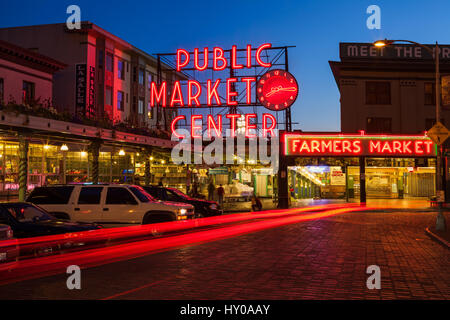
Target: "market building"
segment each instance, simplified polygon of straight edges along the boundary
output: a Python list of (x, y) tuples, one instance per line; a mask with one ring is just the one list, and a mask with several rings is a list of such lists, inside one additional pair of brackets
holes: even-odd
[[(341, 132), (337, 134), (325, 133), (300, 133), (306, 140), (313, 139), (315, 144), (337, 140), (352, 142), (356, 139), (379, 139), (393, 142), (398, 145), (386, 144), (384, 152), (376, 153), (347, 154), (341, 150), (319, 152), (316, 145), (305, 144), (302, 148), (294, 150), (287, 146), (287, 140), (282, 139), (280, 155), (286, 171), (280, 173), (284, 180), (280, 185), (280, 201), (286, 203), (291, 199), (308, 197), (337, 198), (365, 201), (367, 199), (429, 199), (436, 194), (436, 151), (429, 153), (412, 147), (411, 152), (403, 152), (399, 143), (403, 141), (422, 141), (427, 144), (432, 143), (425, 134), (436, 122), (435, 59), (429, 52), (420, 46), (405, 44), (394, 45), (383, 48), (376, 48), (372, 43), (340, 43), (340, 61), (329, 61), (330, 66), (340, 93)], [(450, 75), (450, 45), (439, 45), (440, 75)], [(444, 146), (444, 190), (450, 186), (447, 154), (449, 146), (446, 142)], [(441, 110), (441, 123), (450, 125), (450, 110), (443, 106)], [(317, 178), (316, 183), (304, 182), (306, 174)], [(428, 45), (432, 50), (435, 45)]]
[(1, 48), (0, 81), (1, 106), (0, 125), (1, 134), (0, 157), (1, 170), (0, 196), (24, 198), (26, 191), (38, 186), (56, 183), (83, 182), (152, 183), (169, 180), (173, 184), (185, 185), (186, 169), (168, 165), (173, 144), (167, 124), (176, 116), (177, 111), (155, 107), (150, 109), (149, 84), (153, 81), (174, 81), (186, 77), (150, 55), (91, 23), (83, 22), (81, 30), (68, 30), (64, 24), (57, 24), (0, 29)]

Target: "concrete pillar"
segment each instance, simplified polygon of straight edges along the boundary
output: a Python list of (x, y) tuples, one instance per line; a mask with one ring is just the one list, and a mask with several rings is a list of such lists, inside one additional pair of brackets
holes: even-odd
[(307, 185), (307, 198), (311, 198), (311, 188), (312, 184), (311, 186), (311, 182), (312, 181), (308, 180)]
[(19, 139), (19, 173), (18, 171), (19, 179), (19, 201), (25, 201), (27, 189), (28, 173), (28, 154), (29, 142), (27, 137), (21, 135)]
[(151, 148), (144, 148), (143, 151), (145, 159), (145, 175), (144, 182), (146, 186), (150, 185), (151, 181), (150, 158), (152, 153), (152, 152)]
[(96, 141), (91, 142), (90, 146), (89, 147), (89, 153), (91, 161), (92, 172), (91, 173), (91, 182), (95, 184), (99, 183), (99, 152), (101, 144), (101, 142), (96, 140)]

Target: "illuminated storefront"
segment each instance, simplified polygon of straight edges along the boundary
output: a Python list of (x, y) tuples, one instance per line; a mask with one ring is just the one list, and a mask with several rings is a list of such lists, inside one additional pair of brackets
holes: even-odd
[(399, 199), (428, 198), (435, 195), (435, 185), (436, 145), (425, 135), (367, 135), (362, 132), (354, 135), (320, 133), (316, 134), (296, 133), (287, 133), (283, 135), (280, 147), (280, 203), (285, 205), (289, 203), (289, 199), (315, 198), (357, 200), (364, 202), (368, 199)]
[[(62, 142), (56, 141), (41, 142), (32, 140), (29, 145), (28, 160), (28, 181), (27, 186), (28, 192), (37, 186), (64, 183), (90, 182), (92, 175), (92, 165), (87, 144), (67, 143), (67, 151), (61, 151)], [(145, 155), (136, 148), (129, 146), (125, 148), (113, 148), (106, 146), (99, 151), (99, 182), (128, 183), (143, 183), (145, 179)], [(19, 189), (19, 142), (8, 140), (0, 140), (0, 196), (7, 197), (16, 197)], [(174, 186), (185, 184), (185, 172), (180, 172), (176, 165), (167, 166), (169, 154), (150, 156), (150, 171), (152, 183), (157, 183), (162, 176), (166, 183)]]

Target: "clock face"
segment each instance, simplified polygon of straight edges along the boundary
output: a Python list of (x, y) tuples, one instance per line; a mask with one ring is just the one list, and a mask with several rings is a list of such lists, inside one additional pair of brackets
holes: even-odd
[(257, 96), (260, 103), (268, 109), (274, 111), (281, 111), (291, 106), (295, 101), (298, 95), (298, 85), (296, 79), (289, 72), (278, 69), (277, 69), (266, 72), (259, 80), (257, 86)]

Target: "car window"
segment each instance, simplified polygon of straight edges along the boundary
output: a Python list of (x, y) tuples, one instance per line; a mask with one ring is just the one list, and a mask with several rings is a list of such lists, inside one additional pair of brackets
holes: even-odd
[(140, 187), (129, 187), (129, 188), (132, 192), (141, 202), (145, 202), (156, 201), (151, 195), (142, 188)]
[(190, 198), (188, 196), (179, 190), (177, 189), (168, 189), (168, 192), (170, 192), (177, 195), (182, 198), (186, 199)]
[(120, 187), (109, 187), (107, 192), (106, 203), (107, 204), (138, 204), (134, 197), (132, 195), (127, 189), (128, 188)]
[(0, 224), (4, 224), (9, 225), (10, 223), (10, 219), (9, 221), (8, 216), (6, 212), (5, 213), (5, 209), (1, 208), (0, 209)]
[(180, 197), (177, 196), (173, 191), (169, 190), (164, 190), (166, 193), (166, 200), (169, 201), (179, 201), (181, 200)]
[(159, 199), (158, 194), (158, 190), (157, 188), (149, 187), (144, 187), (144, 190), (153, 197), (157, 199)]
[(53, 218), (45, 212), (38, 208), (31, 205), (8, 205), (7, 203), (4, 207), (11, 215), (14, 218), (18, 221), (23, 222), (29, 222), (45, 220), (52, 220)]
[(41, 187), (35, 188), (27, 199), (27, 201), (37, 204), (67, 204), (70, 198), (72, 192), (75, 186), (62, 186), (60, 187)]
[(158, 188), (158, 198), (161, 200), (167, 201), (168, 199), (166, 190), (162, 188)]
[(82, 187), (80, 193), (78, 200), (78, 204), (100, 204), (101, 195), (103, 188), (104, 187)]

